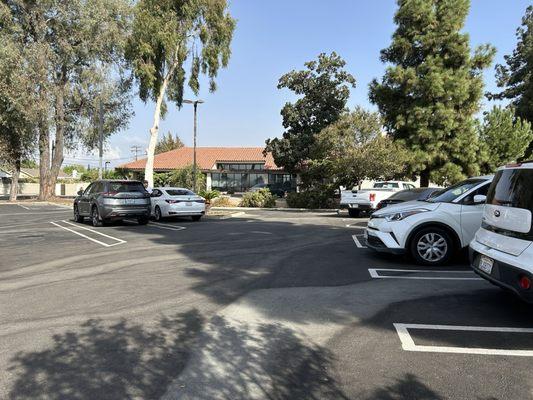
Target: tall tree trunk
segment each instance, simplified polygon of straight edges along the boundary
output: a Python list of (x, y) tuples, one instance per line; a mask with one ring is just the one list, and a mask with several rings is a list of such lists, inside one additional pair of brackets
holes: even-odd
[(420, 187), (429, 187), (430, 181), (430, 170), (427, 168), (421, 172), (420, 177)]
[(49, 189), (47, 185), (48, 181), (49, 168), (50, 164), (50, 136), (49, 129), (48, 125), (44, 119), (39, 123), (39, 149), (40, 163), (39, 168), (40, 172), (39, 181), (39, 200), (45, 200), (49, 198)]
[(11, 181), (10, 194), (9, 201), (16, 201), (19, 190), (19, 179), (21, 166), (21, 162), (20, 157), (17, 157), (16, 161), (15, 159), (14, 167), (13, 171), (11, 175)]
[(55, 114), (54, 123), (55, 121), (55, 137), (52, 156), (50, 156), (50, 148), (49, 146), (50, 140), (48, 128), (46, 131), (46, 149), (46, 153), (41, 153), (41, 155), (46, 155), (46, 164), (43, 172), (43, 159), (41, 159), (40, 171), (41, 175), (40, 180), (41, 186), (39, 199), (43, 200), (47, 200), (55, 195), (55, 187), (60, 169), (64, 159), (64, 152), (65, 116), (65, 106), (64, 102), (67, 84), (66, 71), (63, 69), (60, 80), (59, 87), (57, 91), (54, 108)]
[(150, 130), (150, 138), (149, 145), (147, 151), (147, 159), (145, 167), (145, 178), (148, 182), (148, 186), (152, 188), (154, 186), (153, 181), (153, 169), (155, 153), (155, 148), (157, 144), (158, 138), (159, 127), (161, 112), (161, 108), (170, 78), (173, 72), (173, 67), (171, 70), (166, 76), (161, 86), (157, 100), (153, 118), (153, 124)]

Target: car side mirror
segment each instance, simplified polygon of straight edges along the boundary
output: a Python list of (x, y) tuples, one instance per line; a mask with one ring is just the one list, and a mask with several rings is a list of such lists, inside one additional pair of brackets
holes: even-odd
[(79, 190), (77, 193), (78, 196), (82, 196), (83, 194), (83, 190)]
[(473, 200), (474, 204), (474, 205), (485, 204), (487, 199), (487, 196), (485, 195), (475, 195)]

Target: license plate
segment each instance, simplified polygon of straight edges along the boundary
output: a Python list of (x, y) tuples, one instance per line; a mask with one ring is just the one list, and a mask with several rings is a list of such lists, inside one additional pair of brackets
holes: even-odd
[(357, 204), (352, 204), (351, 203), (350, 208), (359, 208), (359, 205)]
[(124, 204), (135, 204), (136, 200), (134, 199), (125, 199), (124, 202)]
[(493, 268), (494, 260), (490, 258), (483, 256), (480, 261), (479, 268), (479, 269), (488, 274), (491, 274), (492, 268)]
[(192, 202), (186, 202), (186, 206), (192, 206)]

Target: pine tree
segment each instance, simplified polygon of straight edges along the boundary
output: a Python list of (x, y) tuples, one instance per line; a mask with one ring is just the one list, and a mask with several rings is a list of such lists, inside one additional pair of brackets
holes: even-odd
[(165, 152), (177, 149), (183, 147), (184, 145), (178, 135), (173, 136), (169, 130), (166, 135), (158, 142), (155, 148), (155, 154), (159, 154)]
[[(528, 121), (533, 124), (533, 6), (529, 6), (522, 20), (522, 25), (517, 29), (516, 34), (518, 40), (517, 45), (512, 55), (505, 55), (506, 65), (496, 65), (497, 86), (504, 89), (499, 93), (490, 93), (486, 95), (490, 99), (510, 99), (515, 109), (516, 116)], [(533, 143), (531, 143), (530, 150), (533, 150)]]
[(469, 9), (469, 0), (398, 0), (399, 7), (394, 20), (397, 26), (390, 46), (381, 52), (381, 61), (391, 63), (381, 81), (374, 80), (370, 86), (370, 98), (378, 107), (384, 118), (386, 128), (394, 139), (402, 142), (413, 152), (414, 160), (410, 170), (414, 174), (421, 174), (421, 186), (428, 186), (430, 180), (441, 184), (452, 183), (479, 172), (477, 158), (478, 144), (473, 115), (479, 110), (483, 89), (482, 70), (490, 64), (495, 50), (489, 44), (479, 47), (471, 54), (468, 34), (462, 32)]

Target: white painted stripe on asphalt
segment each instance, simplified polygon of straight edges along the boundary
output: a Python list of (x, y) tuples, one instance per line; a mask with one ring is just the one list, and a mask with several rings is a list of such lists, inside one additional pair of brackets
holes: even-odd
[(100, 241), (96, 239), (90, 237), (74, 230), (56, 223), (57, 222), (49, 222), (52, 224), (60, 228), (75, 234), (79, 236), (106, 247), (112, 247), (123, 243), (119, 242), (112, 244), (108, 244)]
[(423, 273), (457, 273), (474, 274), (470, 271), (448, 270), (447, 271), (437, 270), (397, 269), (375, 268), (369, 268), (368, 271), (371, 277), (375, 279), (401, 279), (424, 280), (483, 280), (482, 278), (474, 276), (470, 277), (432, 277), (430, 276), (426, 277), (406, 276), (392, 275), (384, 276), (379, 274), (378, 271), (393, 272), (400, 272)]
[(72, 212), (71, 210), (63, 210), (43, 211), (35, 212), (32, 210), (31, 212), (23, 213), (0, 213), (0, 217), (9, 216), (20, 216), (37, 215), (41, 215), (50, 214)]
[(358, 248), (367, 248), (367, 246), (362, 245), (359, 240), (358, 241), (357, 235), (352, 235), (352, 238), (355, 244)]
[(93, 229), (91, 229), (79, 224), (74, 224), (68, 221), (64, 220), (62, 222), (78, 228), (86, 230), (104, 237), (120, 242), (116, 244), (126, 243), (126, 241), (109, 235), (103, 233)]
[(21, 204), (18, 204), (20, 207), (26, 210), (30, 210), (30, 208), (25, 206)]
[(445, 346), (416, 345), (408, 330), (409, 329), (441, 330), (454, 331), (492, 332), (509, 333), (529, 333), (533, 334), (533, 329), (529, 328), (495, 327), (465, 326), (441, 325), (413, 324), (393, 323), (401, 342), (403, 350), (407, 351), (420, 352), (452, 353), (457, 354), (497, 355), (510, 356), (533, 357), (533, 350), (519, 350), (463, 347)]
[(152, 225), (159, 228), (177, 231), (180, 231), (186, 229), (185, 227), (176, 225), (167, 225), (155, 222), (151, 222), (150, 221), (149, 226), (153, 226)]

